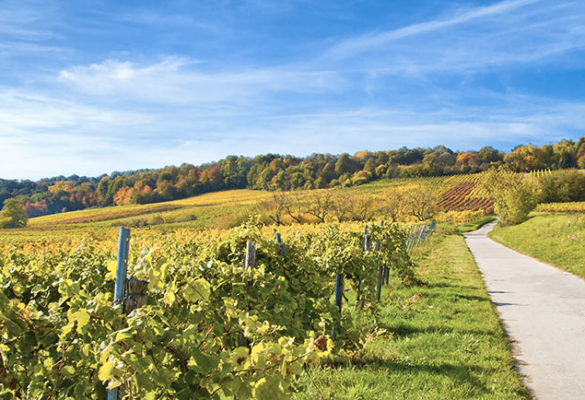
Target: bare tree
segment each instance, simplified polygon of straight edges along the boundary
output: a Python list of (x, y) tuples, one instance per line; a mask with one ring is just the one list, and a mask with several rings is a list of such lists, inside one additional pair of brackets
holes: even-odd
[(339, 193), (334, 196), (333, 200), (334, 204), (333, 205), (332, 212), (339, 223), (340, 222), (346, 221), (351, 219), (354, 213), (354, 200), (352, 196), (346, 193)]
[(322, 223), (324, 223), (326, 218), (332, 211), (334, 207), (334, 203), (330, 190), (322, 193), (315, 193), (310, 196), (305, 204), (305, 210), (307, 214), (314, 216)]
[(303, 219), (303, 201), (300, 196), (296, 195), (291, 197), (284, 205), (286, 214), (297, 223), (302, 223)]
[(440, 189), (431, 183), (423, 185), (419, 185), (408, 189), (404, 191), (404, 206), (407, 213), (416, 217), (421, 221), (431, 218), (437, 211), (440, 198)]
[(274, 193), (270, 199), (259, 204), (259, 208), (261, 209), (262, 213), (264, 213), (273, 221), (278, 225), (282, 225), (282, 218), (285, 213), (290, 202), (291, 201), (288, 195), (284, 192), (279, 191)]
[(380, 207), (380, 212), (389, 219), (393, 221), (397, 221), (400, 216), (405, 212), (405, 195), (399, 190), (395, 188), (385, 191), (379, 199)]

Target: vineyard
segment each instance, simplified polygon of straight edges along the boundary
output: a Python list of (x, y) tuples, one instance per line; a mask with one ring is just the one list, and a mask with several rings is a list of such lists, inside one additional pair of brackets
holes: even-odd
[(585, 202), (564, 202), (562, 203), (545, 203), (537, 205), (535, 211), (540, 212), (585, 212)]
[(458, 175), (446, 179), (444, 185), (452, 187), (441, 194), (441, 198), (438, 204), (439, 208), (444, 211), (477, 211), (482, 210), (489, 214), (493, 212), (494, 206), (493, 201), (485, 190), (480, 186), (481, 178), (479, 173), (474, 175)]
[[(336, 225), (322, 226), (316, 231), (287, 236), (285, 245), (265, 236), (254, 224), (247, 224), (222, 236), (183, 242), (169, 238), (128, 257), (128, 279), (123, 302), (114, 302), (114, 280), (121, 265), (114, 260), (114, 252), (88, 240), (74, 250), (44, 251), (42, 255), (14, 249), (0, 256), (2, 290), (0, 294), (0, 327), (3, 340), (0, 349), (0, 389), (4, 398), (104, 398), (107, 390), (119, 390), (127, 398), (153, 399), (174, 398), (287, 398), (295, 379), (305, 368), (318, 366), (322, 360), (338, 352), (358, 351), (364, 341), (376, 328), (381, 286), (390, 276), (408, 282), (416, 282), (407, 248), (412, 248), (430, 232), (427, 225), (411, 227), (408, 237), (398, 225), (372, 226), (365, 237), (362, 232), (342, 230)], [(130, 305), (144, 294), (144, 305), (133, 310)], [(251, 258), (251, 242), (255, 250)]]

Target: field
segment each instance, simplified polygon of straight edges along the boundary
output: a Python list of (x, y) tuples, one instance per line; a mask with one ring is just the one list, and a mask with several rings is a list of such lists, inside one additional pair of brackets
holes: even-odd
[(585, 278), (585, 235), (583, 214), (537, 214), (524, 223), (514, 226), (498, 227), (489, 235), (495, 240), (511, 248), (556, 266), (581, 277)]
[(581, 212), (585, 212), (585, 202), (566, 202), (562, 203), (546, 203), (540, 204), (536, 207), (535, 212), (553, 213)]
[(458, 175), (445, 179), (444, 186), (453, 186), (441, 194), (441, 200), (438, 207), (446, 211), (464, 211), (468, 210), (473, 211), (484, 210), (488, 214), (493, 213), (494, 205), (487, 192), (480, 187), (481, 174), (473, 175)]
[[(58, 243), (70, 247), (80, 243), (83, 238), (89, 238), (115, 246), (118, 228), (122, 226), (133, 227), (133, 235), (153, 240), (158, 235), (194, 235), (203, 231), (219, 231), (235, 227), (247, 220), (251, 214), (264, 214), (264, 223), (270, 223), (265, 205), (273, 199), (274, 193), (242, 189), (211, 193), (171, 202), (143, 205), (132, 205), (83, 210), (50, 215), (30, 219), (27, 227), (22, 229), (0, 229), (0, 248), (15, 245), (28, 245), (42, 248), (49, 243)], [(392, 218), (385, 213), (386, 200), (421, 185), (432, 187), (434, 192), (445, 200), (441, 202), (444, 213), (440, 216), (440, 220), (462, 223), (481, 218), (483, 211), (472, 214), (461, 214), (459, 210), (476, 210), (479, 204), (487, 204), (477, 186), (470, 192), (458, 190), (459, 185), (477, 185), (479, 175), (466, 175), (450, 177), (380, 180), (364, 185), (340, 189), (290, 192), (295, 201), (312, 201), (313, 196), (330, 194), (354, 202), (359, 206), (372, 208), (364, 218), (378, 220)], [(316, 222), (315, 218), (305, 213), (302, 217), (305, 223)], [(403, 222), (416, 223), (415, 217), (404, 217)], [(335, 221), (334, 215), (330, 214), (327, 219)], [(284, 217), (286, 223), (295, 222), (288, 219)]]

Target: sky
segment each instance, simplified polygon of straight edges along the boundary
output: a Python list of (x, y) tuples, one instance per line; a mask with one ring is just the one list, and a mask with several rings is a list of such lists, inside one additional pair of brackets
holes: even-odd
[(118, 171), (215, 161), (231, 154), (252, 156), (269, 152), (305, 156), (314, 153), (346, 153), (444, 145), (456, 150), (479, 149), (487, 144), (506, 151), (519, 144), (532, 143), (538, 145), (585, 136), (585, 0), (448, 1), (444, 0), (337, 0), (141, 1), (79, 0), (75, 1), (0, 0), (0, 179), (29, 179), (72, 174), (92, 176)]

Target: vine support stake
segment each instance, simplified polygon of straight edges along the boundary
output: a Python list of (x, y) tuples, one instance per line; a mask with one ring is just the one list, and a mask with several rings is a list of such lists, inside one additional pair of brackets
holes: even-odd
[(282, 242), (281, 235), (280, 233), (276, 233), (276, 238), (277, 242), (280, 246), (280, 254), (282, 257), (286, 257), (286, 245)]
[[(339, 315), (341, 321), (342, 300), (343, 296), (343, 275), (341, 274), (337, 274), (336, 276), (335, 291), (334, 303), (339, 309)], [(334, 337), (336, 336), (336, 325), (337, 325), (334, 321), (334, 324), (332, 328), (332, 332), (331, 336)]]
[(412, 225), (408, 231), (408, 237), (405, 244), (406, 250), (408, 251), (410, 247), (410, 243), (412, 239), (413, 232), (415, 227), (415, 225)]
[(256, 244), (255, 242), (247, 241), (246, 246), (245, 268), (247, 270), (255, 267), (256, 257)]
[[(114, 304), (119, 304), (123, 302), (125, 297), (127, 270), (127, 265), (129, 249), (130, 230), (121, 226), (119, 234), (118, 254), (117, 263), (117, 270), (115, 286)], [(118, 400), (120, 392), (118, 387), (108, 390), (107, 400)]]
[[(384, 269), (383, 264), (379, 264), (377, 270), (377, 300), (379, 301), (381, 297), (381, 290), (383, 282), (384, 276)], [(379, 242), (375, 242), (375, 252), (379, 252), (380, 248), (380, 246)], [(384, 225), (384, 221), (382, 219), (381, 223), (381, 227), (385, 226)]]
[[(363, 252), (364, 254), (369, 251), (370, 246), (369, 239), (369, 226), (367, 225), (366, 224), (364, 233)], [(362, 280), (361, 278), (358, 282), (357, 294), (356, 301), (356, 306), (360, 303), (361, 297), (361, 290)]]

